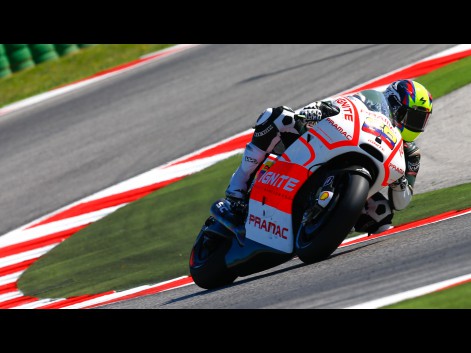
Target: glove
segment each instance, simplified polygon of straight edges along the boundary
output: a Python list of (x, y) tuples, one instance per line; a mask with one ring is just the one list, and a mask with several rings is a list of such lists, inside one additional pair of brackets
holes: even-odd
[(305, 121), (308, 123), (316, 123), (323, 119), (323, 115), (322, 111), (320, 107), (321, 103), (320, 102), (316, 102), (312, 104), (305, 107), (300, 111), (299, 115), (301, 115), (305, 117)]
[(390, 188), (394, 191), (404, 191), (408, 186), (408, 181), (404, 175), (402, 177), (390, 184), (389, 185)]

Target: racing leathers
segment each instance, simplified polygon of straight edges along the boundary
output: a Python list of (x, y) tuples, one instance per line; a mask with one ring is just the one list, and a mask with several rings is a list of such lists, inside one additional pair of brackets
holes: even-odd
[[(339, 113), (339, 109), (332, 100), (326, 100), (313, 103), (305, 107), (297, 115), (291, 107), (283, 106), (266, 109), (258, 118), (254, 127), (254, 132), (251, 140), (246, 146), (239, 166), (233, 174), (226, 190), (226, 199), (230, 202), (232, 211), (236, 213), (245, 213), (247, 202), (247, 191), (260, 166), (268, 154), (272, 153), (281, 154), (309, 128), (308, 124), (314, 124), (323, 119)], [(405, 141), (404, 146), (406, 165), (405, 175), (397, 181), (388, 186), (388, 200), (380, 191), (368, 199), (362, 212), (353, 230), (360, 232), (366, 232), (370, 234), (382, 232), (391, 226), (393, 215), (393, 210), (402, 210), (410, 203), (413, 192), (413, 187), (420, 164), (420, 151), (414, 142), (406, 143)]]

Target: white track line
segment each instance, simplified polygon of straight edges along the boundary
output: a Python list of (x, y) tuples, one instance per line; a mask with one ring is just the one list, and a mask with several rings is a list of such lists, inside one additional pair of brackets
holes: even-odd
[(471, 274), (461, 276), (425, 286), (411, 290), (393, 295), (385, 297), (367, 302), (349, 307), (345, 309), (375, 309), (400, 302), (409, 299), (413, 298), (427, 294), (438, 291), (451, 286), (468, 282), (471, 280)]

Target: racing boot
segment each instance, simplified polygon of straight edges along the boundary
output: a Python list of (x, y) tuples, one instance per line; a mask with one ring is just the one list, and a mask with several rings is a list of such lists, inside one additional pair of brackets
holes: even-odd
[(234, 198), (229, 196), (226, 196), (226, 200), (227, 200), (230, 206), (230, 212), (234, 214), (239, 223), (243, 223), (246, 217), (247, 213), (247, 202), (243, 199)]
[(266, 156), (266, 152), (262, 150), (251, 142), (247, 144), (243, 154), (241, 162), (239, 166), (233, 174), (225, 192), (226, 198), (229, 202), (231, 211), (235, 214), (241, 216), (242, 221), (247, 211), (247, 191), (251, 180)]

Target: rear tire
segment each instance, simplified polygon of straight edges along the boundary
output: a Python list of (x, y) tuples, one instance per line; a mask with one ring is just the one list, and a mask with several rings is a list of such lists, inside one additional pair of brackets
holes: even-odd
[[(313, 225), (307, 224), (304, 226), (301, 224), (295, 240), (295, 250), (297, 255), (301, 261), (307, 264), (321, 261), (329, 257), (338, 247), (346, 237), (355, 224), (365, 204), (369, 190), (369, 181), (365, 176), (354, 173), (346, 173), (335, 186), (335, 196), (325, 213), (321, 214)], [(314, 228), (314, 231), (309, 232), (309, 228)]]

